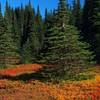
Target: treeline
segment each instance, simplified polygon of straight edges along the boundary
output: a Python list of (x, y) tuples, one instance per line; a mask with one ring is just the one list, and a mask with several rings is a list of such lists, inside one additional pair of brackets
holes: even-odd
[(22, 6), (18, 8), (13, 9), (9, 6), (8, 2), (6, 2), (6, 6), (4, 16), (2, 15), (1, 10), (1, 5), (0, 8), (0, 63), (5, 64), (10, 64), (23, 63), (32, 63), (36, 62), (37, 59), (43, 44), (44, 32), (44, 23), (41, 16), (39, 7), (38, 6), (37, 11), (36, 13), (34, 9), (29, 1), (29, 4), (24, 7)]
[(95, 60), (99, 63), (100, 63), (100, 1), (98, 0), (85, 0), (85, 3), (83, 8), (81, 7), (80, 0), (74, 0), (72, 6), (67, 4), (66, 5), (66, 0), (59, 0), (58, 8), (50, 12), (46, 9), (45, 13), (45, 17), (43, 20), (40, 12), (39, 5), (36, 12), (35, 11), (30, 2), (24, 7), (22, 6), (14, 9), (10, 7), (8, 3), (6, 3), (6, 6), (4, 16), (2, 15), (1, 10), (1, 4), (0, 7), (0, 62), (1, 66), (6, 66), (10, 64), (32, 63), (50, 63), (63, 66), (64, 67), (59, 69), (64, 70), (60, 72), (66, 72), (70, 68), (79, 67), (83, 68), (87, 66), (90, 66), (90, 64), (93, 64)]

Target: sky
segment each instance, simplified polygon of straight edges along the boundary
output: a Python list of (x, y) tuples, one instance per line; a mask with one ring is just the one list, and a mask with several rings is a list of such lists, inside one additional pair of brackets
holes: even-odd
[[(38, 4), (40, 6), (40, 10), (43, 17), (44, 17), (45, 13), (45, 10), (47, 7), (48, 11), (55, 9), (53, 8), (57, 8), (58, 2), (58, 0), (30, 0), (33, 6), (35, 9), (36, 11)], [(29, 1), (29, 0), (8, 0), (9, 5), (14, 8), (17, 7), (19, 7), (22, 3), (23, 6), (27, 4)], [(2, 6), (2, 12), (4, 12), (4, 11), (6, 0), (0, 0), (0, 2)], [(82, 5), (84, 4), (84, 0), (80, 0)], [(68, 3), (72, 4), (70, 3), (74, 0), (68, 0)]]

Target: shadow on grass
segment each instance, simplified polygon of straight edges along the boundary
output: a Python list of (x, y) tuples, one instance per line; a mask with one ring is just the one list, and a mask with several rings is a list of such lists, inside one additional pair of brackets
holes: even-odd
[[(53, 74), (53, 70), (55, 74), (55, 71), (51, 68), (46, 67), (48, 66), (45, 67), (44, 67), (40, 70), (36, 72), (30, 73), (25, 73), (18, 75), (14, 76), (10, 76), (4, 75), (0, 76), (0, 79), (17, 80), (23, 81), (36, 80), (43, 81), (47, 81), (51, 82), (52, 81), (51, 78), (52, 77), (48, 77), (48, 73), (50, 76), (52, 72)], [(94, 78), (94, 76), (89, 74), (84, 73), (86, 74), (79, 74), (75, 75), (75, 72), (74, 74), (66, 75), (66, 78), (65, 79), (63, 78), (61, 79), (67, 80), (76, 81), (86, 80)], [(54, 79), (54, 83), (60, 83), (58, 81), (60, 80), (58, 79), (59, 80)], [(55, 78), (58, 76), (57, 74)]]
[(16, 80), (27, 81), (32, 80), (30, 79), (37, 80), (44, 81), (44, 78), (42, 74), (38, 71), (39, 72), (31, 73), (26, 73), (14, 76), (4, 75), (0, 76), (0, 79), (5, 79), (12, 80)]

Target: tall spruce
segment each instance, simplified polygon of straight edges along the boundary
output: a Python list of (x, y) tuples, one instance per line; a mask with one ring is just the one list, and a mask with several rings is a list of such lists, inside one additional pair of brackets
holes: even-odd
[(52, 11), (49, 12), (46, 8), (45, 11), (45, 18), (44, 23), (45, 31), (46, 31), (51, 27), (52, 27), (55, 21), (55, 17), (53, 16), (57, 16), (56, 15), (55, 11), (56, 13), (55, 9), (52, 13)]
[(89, 43), (92, 44), (94, 43), (93, 36), (94, 38), (94, 34), (92, 34), (92, 29), (91, 31), (92, 27), (92, 22), (90, 18), (91, 18), (93, 11), (93, 0), (85, 0), (85, 4), (83, 9), (83, 13), (82, 24), (82, 30), (84, 39)]
[(5, 65), (4, 58), (3, 60), (4, 54), (5, 52), (3, 48), (4, 48), (4, 43), (5, 39), (2, 37), (6, 37), (4, 36), (5, 32), (5, 27), (3, 17), (1, 11), (1, 3), (0, 6), (0, 69), (4, 63)]
[(17, 9), (16, 8), (17, 18), (19, 29), (20, 34), (21, 38), (20, 43), (21, 48), (20, 49), (20, 53), (22, 51), (22, 47), (24, 43), (23, 40), (24, 42), (24, 37), (23, 39), (24, 35), (24, 14), (25, 10), (22, 4), (21, 3), (21, 8), (19, 10)]
[(12, 10), (9, 5), (7, 1), (6, 0), (6, 5), (5, 9), (4, 18), (7, 28), (10, 34), (13, 36), (12, 31)]
[(19, 22), (18, 18), (19, 10), (17, 12), (17, 9), (16, 9), (12, 11), (12, 36), (13, 40), (17, 47), (18, 49), (18, 53), (20, 51), (21, 39), (21, 32), (20, 31), (18, 22)]
[(35, 31), (34, 26), (34, 22), (35, 16), (33, 10), (33, 9), (30, 2), (29, 3), (25, 8), (24, 17), (24, 26), (23, 41), (23, 52), (22, 59), (23, 61), (21, 62), (26, 63), (32, 63), (36, 61), (36, 57), (38, 52), (39, 44), (39, 39), (37, 33)]
[[(56, 20), (57, 22), (57, 26), (63, 26), (69, 22), (69, 16), (67, 10), (67, 5), (66, 7), (67, 3), (66, 5), (66, 0), (59, 0), (58, 8), (57, 12), (57, 16)], [(67, 15), (67, 16), (66, 17), (66, 15)]]
[(16, 60), (15, 62), (12, 62), (12, 59), (17, 58), (19, 57), (17, 53), (17, 49), (14, 43), (12, 38), (12, 34), (11, 34), (9, 29), (5, 21), (7, 21), (3, 19), (1, 12), (0, 13), (0, 64), (1, 64), (5, 67), (10, 64), (16, 64)]
[(41, 58), (42, 60), (40, 61), (45, 62), (45, 59), (43, 60), (45, 52), (49, 51), (48, 50), (48, 45), (49, 47), (48, 43), (46, 43), (45, 39), (48, 38), (50, 33), (49, 30), (50, 29), (53, 27), (56, 21), (56, 16), (55, 18), (56, 14), (55, 12), (56, 12), (54, 9), (53, 14), (51, 10), (50, 12), (46, 9), (45, 8), (45, 13), (44, 26), (44, 36), (42, 49), (40, 54), (41, 56), (40, 60)]
[(88, 67), (89, 66), (93, 63), (92, 60), (93, 58), (92, 53), (87, 50), (88, 48), (88, 44), (83, 43), (79, 41), (79, 34), (77, 30), (74, 26), (69, 25), (69, 18), (66, 5), (66, 0), (59, 0), (59, 3), (57, 11), (57, 18), (55, 26), (54, 26), (48, 30), (48, 34), (45, 40), (45, 43), (44, 48), (48, 48), (44, 50), (44, 59), (45, 59), (47, 63), (51, 63), (56, 65), (56, 67), (54, 67), (55, 72), (51, 72), (53, 73), (57, 76), (55, 77), (61, 77), (66, 79), (68, 74), (72, 75), (73, 76), (72, 74), (74, 74), (79, 71), (83, 69)]
[(95, 33), (94, 41), (95, 39), (94, 45), (94, 49), (96, 50), (94, 50), (96, 54), (96, 57), (97, 63), (100, 63), (100, 0), (93, 0), (93, 14), (91, 18), (92, 24), (93, 22), (92, 27), (92, 31), (94, 35)]
[(83, 36), (86, 41), (91, 44), (91, 48), (90, 49), (94, 51), (96, 55), (96, 59), (99, 64), (100, 61), (100, 54), (99, 56), (100, 52), (100, 27), (99, 29), (100, 25), (100, 1), (98, 0), (93, 1), (95, 0), (85, 0), (85, 2), (83, 14), (83, 19), (82, 28)]
[(80, 25), (81, 27), (81, 13), (82, 15), (81, 7), (80, 0), (74, 0), (73, 3), (73, 7), (72, 12), (73, 20), (72, 18), (73, 22), (73, 26), (74, 24), (78, 29), (79, 31), (81, 29)]
[(38, 36), (40, 46), (39, 44), (38, 46), (39, 50), (41, 49), (43, 44), (44, 35), (43, 31), (44, 33), (43, 27), (44, 29), (43, 25), (42, 16), (41, 15), (39, 6), (38, 5), (36, 14), (35, 18), (35, 22), (34, 26), (35, 32), (36, 32)]

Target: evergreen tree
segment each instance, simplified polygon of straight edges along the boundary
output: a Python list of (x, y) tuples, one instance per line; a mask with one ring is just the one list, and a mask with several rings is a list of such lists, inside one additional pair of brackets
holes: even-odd
[[(24, 28), (23, 41), (24, 41), (23, 44), (23, 51), (22, 60), (26, 60), (21, 62), (25, 63), (32, 63), (36, 61), (36, 58), (39, 47), (39, 39), (37, 33), (35, 32), (34, 25), (34, 18), (35, 18), (32, 7), (29, 1), (29, 5), (25, 7), (25, 10), (24, 17), (25, 15), (24, 20)], [(25, 57), (27, 58), (24, 58)]]
[(56, 15), (55, 11), (56, 13), (55, 9), (52, 14), (52, 11), (50, 12), (49, 13), (47, 9), (45, 9), (45, 15), (44, 26), (46, 31), (51, 27), (52, 27), (55, 21), (55, 17), (53, 16), (57, 16)]
[(82, 30), (84, 39), (89, 43), (91, 44), (91, 48), (89, 48), (95, 52), (97, 61), (100, 62), (100, 54), (99, 56), (100, 52), (99, 54), (100, 48), (99, 50), (100, 46), (99, 44), (100, 42), (100, 37), (99, 32), (100, 34), (100, 27), (99, 29), (100, 25), (100, 12), (99, 14), (100, 8), (100, 1), (98, 0), (93, 1), (95, 0), (85, 0), (85, 2), (83, 14), (83, 15)]
[(76, 12), (76, 0), (73, 0), (71, 8), (71, 9), (70, 13), (71, 11), (69, 22), (69, 24), (74, 25), (75, 25), (75, 20), (76, 16), (75, 18)]
[(4, 65), (4, 59), (1, 57), (4, 56), (4, 52), (3, 47), (4, 46), (3, 43), (4, 39), (2, 37), (4, 33), (5, 29), (3, 17), (1, 11), (1, 3), (0, 6), (0, 69), (3, 63)]
[(72, 25), (76, 25), (74, 24), (75, 22), (74, 15), (72, 14), (73, 10), (73, 8), (70, 4), (69, 11), (69, 24)]
[(13, 36), (12, 33), (12, 11), (9, 5), (8, 6), (8, 2), (6, 0), (6, 5), (5, 10), (4, 19), (7, 26), (7, 28), (10, 34)]
[(34, 27), (36, 33), (37, 33), (39, 40), (39, 44), (41, 44), (37, 46), (39, 46), (39, 50), (42, 48), (44, 36), (43, 32), (45, 32), (43, 30), (44, 26), (43, 28), (42, 16), (41, 15), (39, 5), (37, 8), (37, 13), (35, 17), (35, 22)]
[(21, 35), (20, 30), (18, 24), (19, 20), (18, 22), (18, 18), (17, 15), (18, 17), (16, 10), (13, 10), (12, 15), (12, 33), (13, 37), (12, 35), (13, 40), (16, 45), (18, 49), (18, 51), (19, 51), (21, 43)]
[(93, 37), (95, 36), (93, 35), (92, 32), (91, 28), (92, 30), (92, 25), (91, 18), (90, 20), (93, 10), (93, 2), (92, 4), (93, 0), (85, 0), (85, 4), (83, 9), (83, 13), (82, 24), (82, 28), (83, 36), (86, 41), (91, 44), (94, 43)]
[(10, 31), (9, 31), (7, 26), (6, 25), (1, 13), (1, 10), (0, 13), (0, 64), (1, 64), (5, 67), (12, 62), (14, 64), (17, 62), (13, 62), (10, 60), (14, 58), (12, 57), (16, 58), (14, 57), (18, 57), (18, 53), (17, 55), (16, 50), (17, 50), (15, 45), (14, 44), (13, 39), (12, 39)]
[(73, 25), (75, 25), (78, 29), (79, 31), (81, 29), (80, 24), (81, 26), (81, 13), (82, 15), (81, 10), (80, 0), (74, 0), (73, 3), (72, 15), (73, 17)]
[(23, 39), (24, 35), (24, 13), (25, 9), (24, 9), (22, 4), (21, 3), (21, 8), (20, 9), (16, 8), (15, 11), (17, 19), (18, 26), (20, 35), (20, 53), (21, 55), (22, 48), (24, 41), (23, 43), (24, 39), (23, 41), (24, 37)]
[(45, 51), (48, 51), (48, 45), (49, 47), (48, 43), (45, 42), (45, 39), (48, 38), (49, 34), (50, 34), (49, 29), (53, 27), (55, 22), (56, 16), (55, 18), (56, 14), (54, 9), (53, 14), (52, 12), (48, 12), (47, 8), (45, 11), (45, 15), (44, 26), (44, 37), (42, 49), (40, 55), (41, 56), (40, 59), (42, 59), (42, 62), (45, 62), (45, 60), (43, 60)]
[[(58, 5), (57, 16), (56, 21), (57, 21), (56, 25), (57, 23), (57, 26), (62, 26), (65, 27), (63, 26), (69, 22), (69, 16), (67, 10), (66, 1), (64, 0), (58, 0), (60, 1)], [(67, 15), (67, 16), (66, 17), (66, 15)]]
[(93, 22), (92, 27), (92, 31), (94, 35), (95, 33), (94, 41), (95, 39), (94, 45), (96, 56), (97, 62), (100, 63), (100, 1), (98, 0), (94, 0), (96, 1), (93, 0), (93, 12), (92, 11), (93, 14), (91, 18), (92, 24)]
[(58, 7), (57, 20), (56, 26), (53, 27), (49, 29), (49, 33), (46, 38), (44, 48), (46, 48), (44, 54), (44, 59), (49, 63), (55, 64), (57, 66), (55, 67), (54, 68), (55, 72), (53, 73), (60, 77), (66, 78), (68, 74), (72, 75), (76, 70), (76, 72), (81, 70), (85, 68), (93, 63), (92, 61), (93, 57), (92, 58), (92, 53), (87, 50), (88, 49), (88, 45), (79, 41), (79, 35), (77, 29), (73, 26), (69, 25), (69, 19), (66, 6), (66, 1), (64, 0), (60, 0)]

